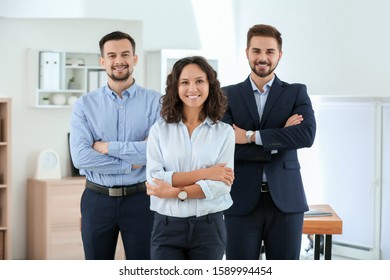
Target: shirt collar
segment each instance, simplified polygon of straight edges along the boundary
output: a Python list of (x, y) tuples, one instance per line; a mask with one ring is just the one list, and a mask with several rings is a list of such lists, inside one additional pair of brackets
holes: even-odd
[(213, 127), (213, 123), (214, 124), (212, 120), (208, 117), (207, 116), (204, 122), (205, 123), (209, 125), (211, 127)]
[[(127, 89), (121, 94), (126, 95), (127, 95), (131, 98), (133, 97), (136, 92), (137, 85), (134, 79), (134, 83)], [(109, 88), (108, 83), (104, 87), (104, 92), (108, 94), (111, 97), (109, 98), (115, 99), (117, 96), (117, 94)]]
[[(208, 126), (212, 128), (214, 123), (213, 122), (208, 116), (207, 116), (205, 120), (199, 125), (201, 126), (207, 124)], [(183, 121), (181, 120), (179, 123), (183, 125), (184, 125)]]
[[(264, 92), (268, 92), (267, 91), (272, 85), (275, 79), (275, 74), (274, 76), (270, 81), (265, 84), (263, 88)], [(252, 80), (251, 76), (249, 76), (251, 84), (253, 91), (254, 92), (258, 91), (260, 94), (261, 92), (257, 87), (253, 80)]]

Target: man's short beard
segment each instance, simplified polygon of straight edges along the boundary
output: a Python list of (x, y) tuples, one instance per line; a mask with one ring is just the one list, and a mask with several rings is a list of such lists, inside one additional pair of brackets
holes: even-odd
[(272, 74), (277, 67), (279, 62), (280, 61), (278, 61), (275, 66), (276, 67), (271, 68), (269, 71), (265, 72), (260, 72), (256, 70), (255, 64), (252, 66), (249, 62), (249, 65), (253, 73), (254, 73), (259, 77), (264, 78)]
[(133, 71), (130, 72), (129, 70), (128, 74), (122, 77), (116, 77), (116, 76), (112, 74), (108, 74), (109, 77), (114, 81), (115, 81), (119, 82), (128, 80), (131, 75), (132, 75)]
[(255, 67), (250, 66), (251, 69), (253, 73), (254, 73), (259, 77), (264, 78), (268, 76), (273, 73), (277, 66), (277, 64), (275, 67), (270, 69), (269, 71), (265, 72), (261, 72), (257, 71)]

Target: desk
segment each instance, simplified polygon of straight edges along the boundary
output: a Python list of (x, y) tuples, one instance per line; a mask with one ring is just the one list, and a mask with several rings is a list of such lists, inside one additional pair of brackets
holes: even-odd
[(333, 214), (330, 216), (304, 216), (303, 234), (314, 234), (314, 259), (319, 261), (320, 255), (320, 235), (325, 235), (324, 258), (326, 260), (330, 260), (332, 251), (332, 234), (342, 234), (342, 221), (334, 210), (328, 205), (309, 205), (310, 210), (317, 210), (326, 212), (330, 212)]

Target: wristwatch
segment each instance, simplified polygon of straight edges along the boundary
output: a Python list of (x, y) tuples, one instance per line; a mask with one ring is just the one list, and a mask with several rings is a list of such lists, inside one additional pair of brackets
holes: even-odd
[(186, 200), (188, 196), (187, 192), (186, 191), (182, 189), (178, 194), (178, 199), (180, 199), (182, 201)]
[(249, 130), (247, 131), (246, 132), (246, 136), (248, 143), (251, 143), (251, 138), (254, 133), (253, 131)]

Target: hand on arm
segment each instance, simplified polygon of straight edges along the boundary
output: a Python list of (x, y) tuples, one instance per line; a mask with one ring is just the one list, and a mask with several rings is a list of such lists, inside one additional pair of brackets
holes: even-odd
[(232, 168), (228, 167), (226, 167), (226, 163), (221, 163), (204, 169), (205, 175), (204, 179), (216, 181), (220, 181), (224, 183), (229, 186), (233, 184), (234, 178), (234, 172)]
[[(157, 185), (152, 185), (147, 182), (145, 183), (147, 188), (147, 194), (156, 196), (160, 198), (177, 198), (179, 193), (181, 189), (179, 188), (175, 188), (171, 185), (166, 182), (165, 181), (153, 178), (153, 182)], [(204, 198), (205, 196), (202, 190), (199, 185), (194, 184), (183, 188), (187, 193), (188, 194), (188, 198)]]
[(98, 152), (102, 154), (106, 154), (106, 155), (108, 154), (108, 150), (109, 144), (108, 142), (98, 141), (97, 141), (93, 143), (92, 148)]
[[(246, 130), (243, 129), (234, 124), (233, 123), (233, 127), (235, 134), (235, 143), (238, 144), (248, 144), (248, 140), (246, 137)], [(255, 138), (255, 134), (253, 134), (251, 138), (251, 142), (253, 143), (256, 141)]]
[(232, 168), (226, 167), (226, 163), (222, 163), (206, 168), (204, 168), (188, 172), (174, 172), (172, 177), (173, 187), (181, 187), (193, 184), (200, 180), (207, 180), (220, 181), (230, 186), (234, 180), (234, 172)]
[(246, 132), (247, 131), (239, 127), (234, 124), (233, 123), (233, 127), (235, 135), (235, 143), (238, 144), (247, 144), (248, 142), (245, 134)]
[(303, 119), (302, 115), (295, 114), (290, 117), (289, 118), (286, 123), (284, 127), (287, 127), (300, 124), (303, 120)]

